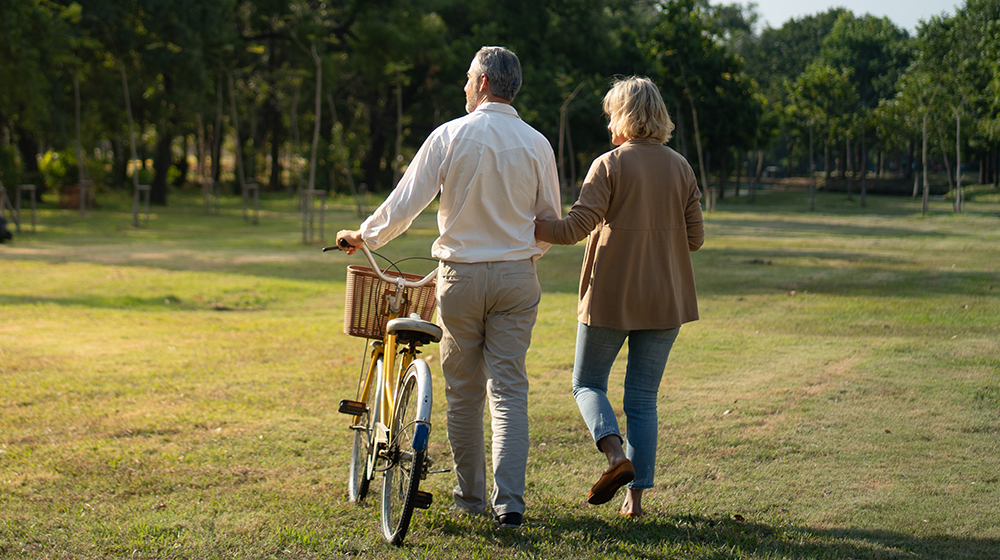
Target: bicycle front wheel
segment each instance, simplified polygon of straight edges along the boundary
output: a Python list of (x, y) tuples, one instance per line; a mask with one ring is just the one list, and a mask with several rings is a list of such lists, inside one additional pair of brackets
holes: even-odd
[(361, 503), (367, 495), (372, 475), (370, 468), (372, 464), (372, 455), (374, 451), (374, 424), (379, 414), (379, 387), (381, 387), (382, 358), (378, 358), (376, 362), (376, 385), (369, 388), (365, 399), (366, 409), (352, 429), (354, 430), (354, 439), (350, 464), (349, 493), (350, 502)]
[(419, 486), (424, 471), (430, 427), (429, 418), (431, 395), (429, 370), (423, 360), (415, 360), (407, 370), (392, 421), (392, 439), (390, 443), (388, 465), (384, 472), (381, 502), (382, 531), (386, 540), (393, 545), (400, 545), (405, 537), (418, 498)]

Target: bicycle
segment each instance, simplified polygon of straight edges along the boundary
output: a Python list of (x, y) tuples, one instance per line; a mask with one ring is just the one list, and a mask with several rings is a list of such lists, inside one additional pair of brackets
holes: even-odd
[[(372, 339), (370, 360), (367, 369), (363, 366), (356, 400), (342, 399), (337, 410), (352, 417), (350, 428), (354, 433), (349, 480), (349, 500), (361, 504), (367, 495), (370, 484), (378, 473), (383, 475), (380, 505), (381, 529), (384, 538), (392, 545), (401, 545), (406, 535), (414, 509), (428, 509), (434, 500), (431, 493), (419, 491), (419, 483), (431, 472), (449, 472), (430, 470), (433, 464), (427, 453), (431, 427), (430, 416), (433, 398), (431, 372), (426, 362), (419, 355), (419, 347), (441, 339), (442, 329), (431, 322), (436, 303), (435, 284), (437, 269), (423, 277), (390, 270), (380, 270), (367, 246), (361, 248), (372, 268), (348, 265), (347, 298), (345, 305), (345, 334)], [(347, 247), (324, 247), (323, 252)]]

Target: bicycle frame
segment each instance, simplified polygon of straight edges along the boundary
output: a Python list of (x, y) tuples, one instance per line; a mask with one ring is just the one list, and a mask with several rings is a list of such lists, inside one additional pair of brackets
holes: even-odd
[[(383, 339), (372, 343), (371, 361), (359, 397), (361, 402), (367, 402), (372, 390), (377, 391), (375, 395), (379, 405), (378, 418), (372, 419), (375, 430), (375, 444), (378, 450), (384, 449), (392, 440), (391, 423), (404, 375), (417, 356), (416, 348), (409, 346), (399, 347), (396, 334), (386, 332)], [(400, 309), (405, 287), (422, 287), (437, 276), (436, 269), (418, 281), (407, 281), (403, 277), (391, 278), (382, 273), (367, 246), (363, 245), (361, 248), (372, 269), (380, 279), (386, 282), (396, 284), (397, 289), (394, 295), (389, 297), (389, 312), (386, 317), (390, 320), (400, 317)], [(430, 415), (430, 403), (421, 403), (418, 417), (427, 419)], [(368, 466), (367, 476), (371, 477), (375, 459)], [(356, 425), (361, 421), (361, 415), (356, 415), (351, 422)], [(382, 365), (382, 376), (379, 375), (378, 366), (380, 357)], [(374, 453), (372, 458), (377, 458), (379, 453)], [(425, 434), (430, 430), (420, 430)]]
[[(361, 392), (361, 401), (366, 402), (372, 390), (377, 391), (376, 396), (379, 403), (379, 415), (374, 421), (376, 433), (376, 445), (387, 445), (391, 440), (390, 425), (403, 375), (416, 356), (416, 352), (405, 347), (400, 351), (394, 334), (387, 334), (382, 341), (373, 343), (370, 365)], [(361, 421), (361, 416), (355, 416), (352, 422), (357, 423)], [(378, 372), (379, 359), (381, 359), (382, 375)], [(390, 319), (397, 317), (390, 314)]]

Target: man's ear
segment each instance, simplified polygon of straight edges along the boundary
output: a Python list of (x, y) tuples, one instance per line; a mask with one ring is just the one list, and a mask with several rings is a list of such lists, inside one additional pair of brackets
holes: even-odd
[(477, 93), (484, 93), (489, 94), (490, 92), (489, 80), (487, 75), (481, 73), (481, 82)]

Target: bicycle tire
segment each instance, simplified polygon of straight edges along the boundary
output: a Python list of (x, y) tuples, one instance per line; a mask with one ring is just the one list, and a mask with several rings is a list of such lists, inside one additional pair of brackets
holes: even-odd
[(430, 427), (427, 416), (430, 405), (430, 372), (423, 360), (416, 360), (407, 370), (399, 395), (399, 399), (392, 421), (393, 440), (390, 444), (390, 459), (383, 475), (381, 507), (382, 536), (392, 545), (401, 545), (406, 535), (412, 516), (421, 479), (424, 475), (425, 461)]
[(359, 423), (354, 426), (354, 439), (350, 464), (349, 487), (349, 500), (353, 503), (362, 503), (367, 495), (373, 475), (371, 469), (372, 461), (371, 457), (374, 451), (374, 420), (379, 414), (379, 405), (380, 379), (383, 361), (378, 357), (376, 364), (376, 383), (375, 387), (370, 387), (366, 401), (366, 410), (359, 419)]

